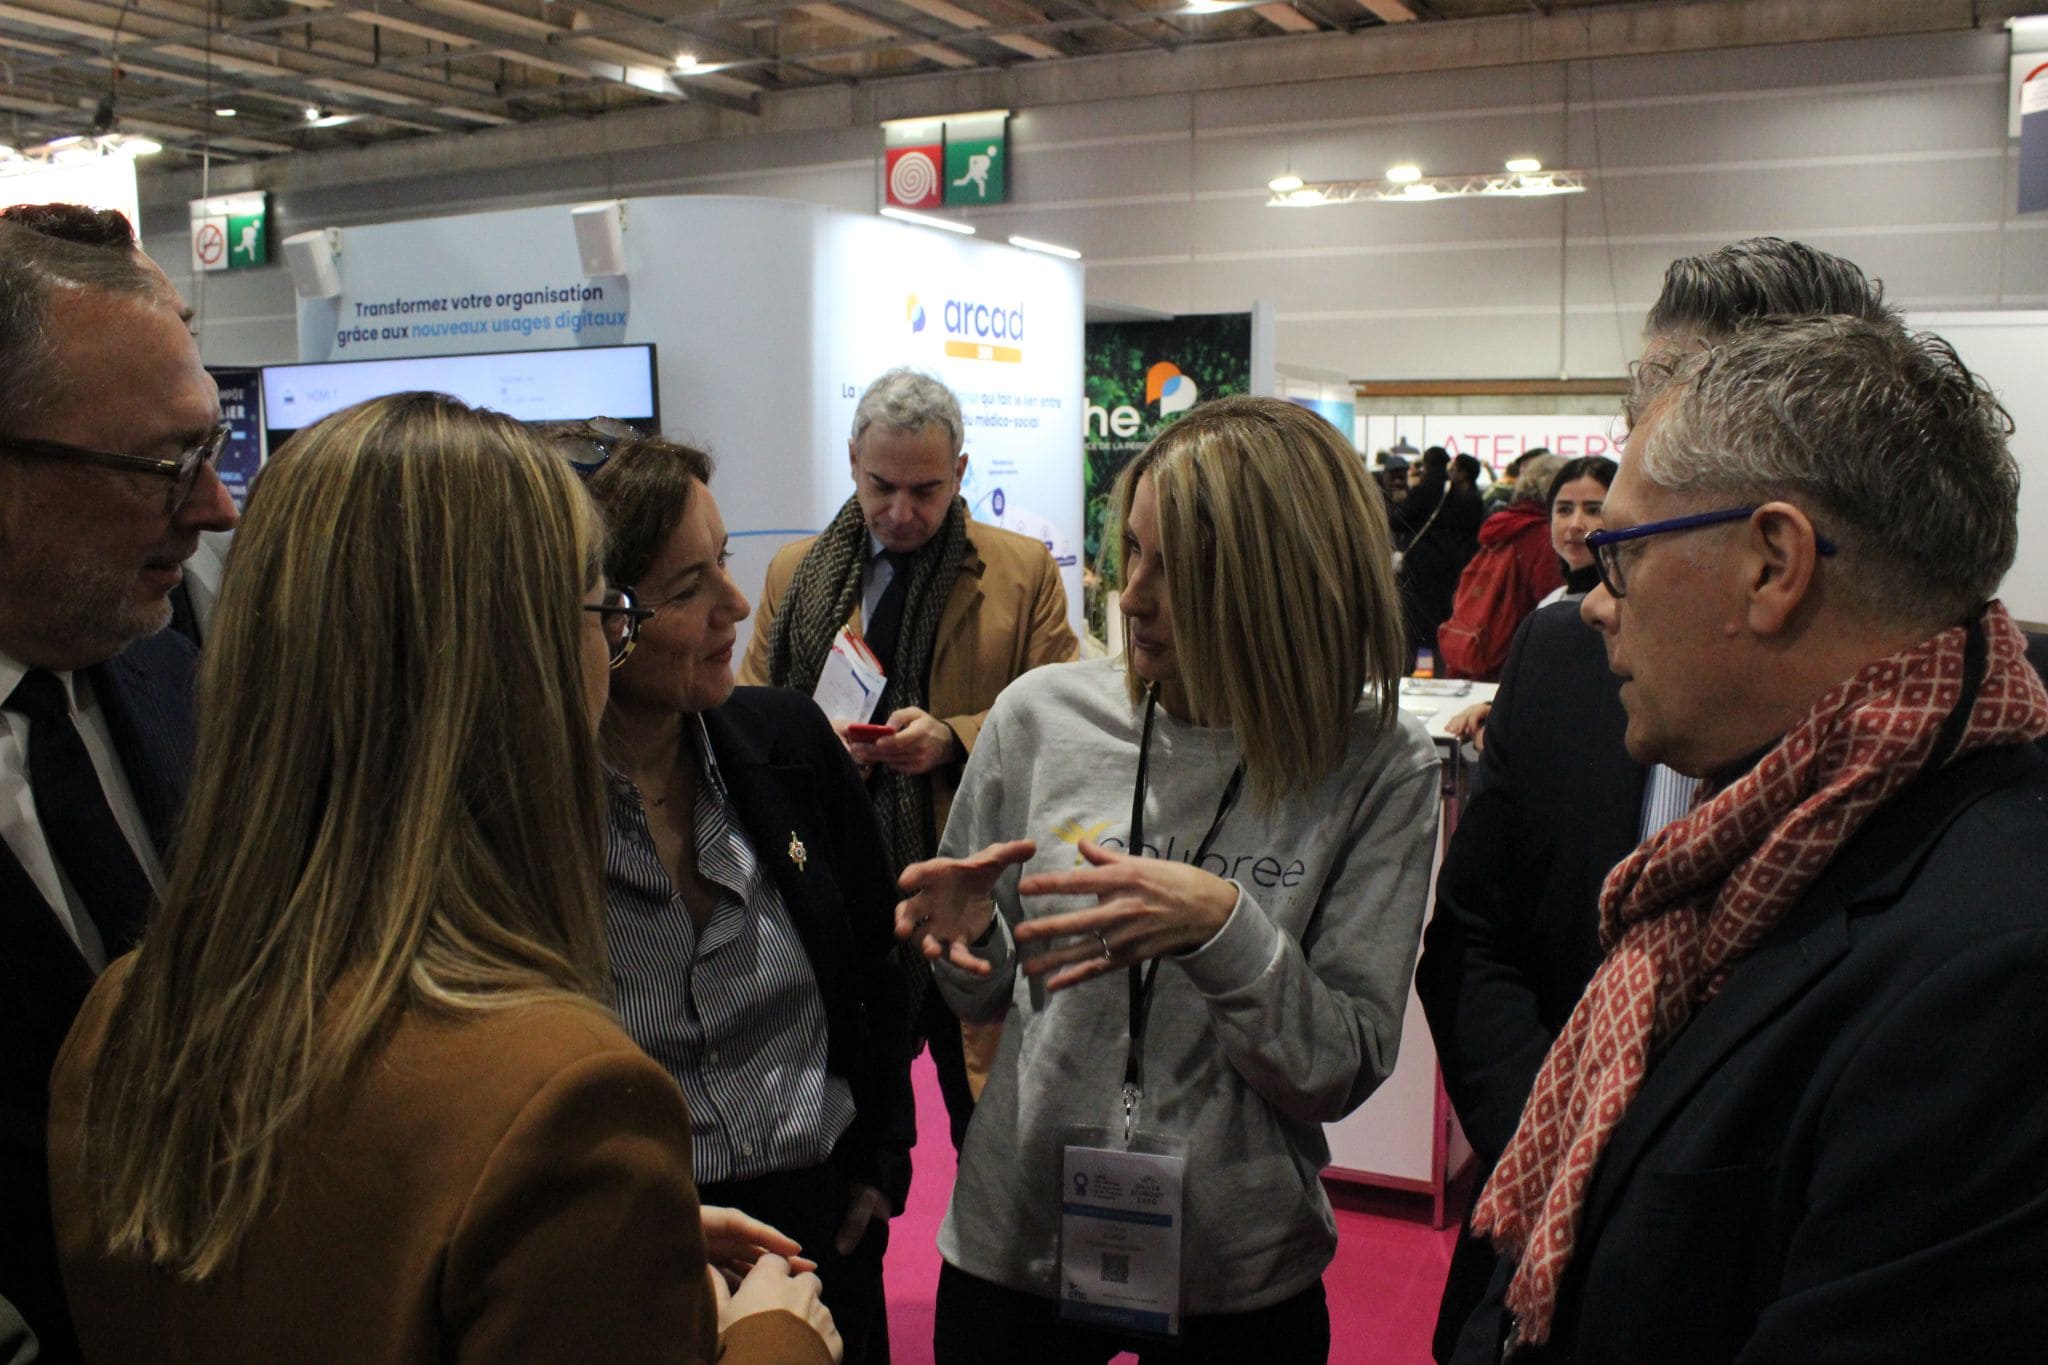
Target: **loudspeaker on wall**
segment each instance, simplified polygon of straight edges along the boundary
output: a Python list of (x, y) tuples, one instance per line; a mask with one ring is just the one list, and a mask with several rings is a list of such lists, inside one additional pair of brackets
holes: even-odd
[(618, 199), (574, 206), (570, 210), (576, 236), (582, 273), (585, 277), (622, 276), (627, 273), (623, 236), (623, 205)]
[(338, 297), (342, 290), (337, 262), (340, 242), (340, 230), (332, 227), (294, 234), (285, 238), (283, 244), (286, 262), (299, 297), (326, 299)]

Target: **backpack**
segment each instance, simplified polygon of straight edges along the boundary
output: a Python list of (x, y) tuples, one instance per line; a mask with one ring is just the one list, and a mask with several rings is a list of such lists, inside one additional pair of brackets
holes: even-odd
[(1513, 540), (1482, 547), (1464, 570), (1458, 582), (1451, 617), (1437, 629), (1438, 676), (1491, 680), (1497, 678), (1505, 663), (1516, 630), (1534, 597), (1526, 581), (1528, 573)]

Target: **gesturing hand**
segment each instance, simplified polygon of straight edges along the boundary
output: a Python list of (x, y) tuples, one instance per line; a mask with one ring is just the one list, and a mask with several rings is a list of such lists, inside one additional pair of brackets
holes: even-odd
[(1098, 905), (1065, 913), (1027, 919), (1014, 928), (1018, 944), (1076, 940), (1029, 957), (1023, 967), (1027, 975), (1047, 977), (1046, 989), (1056, 991), (1163, 954), (1195, 948), (1214, 937), (1236, 909), (1238, 887), (1201, 869), (1177, 861), (1130, 856), (1084, 840), (1078, 849), (1090, 866), (1072, 871), (1037, 873), (1020, 879), (1019, 895), (1096, 895)]
[(899, 887), (910, 895), (896, 907), (896, 936), (917, 946), (927, 959), (944, 959), (970, 972), (986, 975), (992, 969), (969, 946), (988, 930), (996, 909), (989, 893), (1003, 870), (1027, 860), (1037, 851), (1034, 840), (1018, 840), (991, 844), (966, 859), (936, 858), (910, 865), (899, 878)]

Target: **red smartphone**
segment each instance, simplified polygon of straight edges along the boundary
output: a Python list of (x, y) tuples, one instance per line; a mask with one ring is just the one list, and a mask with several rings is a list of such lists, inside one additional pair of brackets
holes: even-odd
[(863, 723), (849, 723), (846, 728), (849, 737), (857, 742), (870, 743), (889, 737), (897, 733), (895, 728), (887, 725)]

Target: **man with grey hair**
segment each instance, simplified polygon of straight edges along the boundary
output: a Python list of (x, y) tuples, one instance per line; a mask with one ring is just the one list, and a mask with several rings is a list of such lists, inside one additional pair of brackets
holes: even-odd
[[(1606, 874), (1636, 846), (1689, 808), (1699, 782), (1664, 765), (1631, 761), (1624, 744), (1627, 717), (1598, 632), (1581, 620), (1576, 600), (1530, 614), (1514, 638), (1495, 704), (1483, 722), (1485, 744), (1457, 830), (1446, 851), (1416, 983), (1435, 1040), (1447, 1091), (1476, 1153), (1482, 1183), (1511, 1137), (1540, 1065), (1600, 962), (1598, 898)], [(1842, 314), (1891, 328), (1900, 325), (1877, 283), (1851, 262), (1795, 241), (1755, 237), (1671, 262), (1649, 317), (1645, 349), (1654, 359), (1727, 339), (1739, 325), (1762, 317)], [(1492, 1248), (1467, 1222), (1449, 1266), (1434, 1345), (1437, 1360), (1462, 1364), (1497, 1361), (1501, 1307)]]
[(1629, 755), (1705, 779), (1702, 797), (1614, 868), (1599, 898), (1604, 960), (1549, 1052), (1473, 1218), (1506, 1252), (1509, 1354), (1516, 1360), (2003, 1360), (2035, 1355), (2040, 1287), (2048, 1272), (2048, 1036), (2039, 1002), (2048, 984), (2048, 765), (2048, 691), (2025, 660), (2025, 639), (1994, 594), (2015, 553), (2018, 481), (2003, 410), (1944, 342), (1883, 323), (1836, 316), (1754, 322), (1719, 344), (1652, 358), (1637, 379), (1629, 440), (1593, 548), (1602, 583), (1581, 605), (1621, 683)]
[[(739, 682), (813, 690), (837, 631), (846, 624), (860, 629), (889, 679), (872, 719), (895, 732), (872, 743), (848, 739), (848, 749), (864, 768), (898, 868), (933, 856), (964, 763), (999, 692), (1029, 668), (1079, 655), (1057, 569), (1044, 543), (970, 519), (959, 489), (967, 466), (961, 410), (951, 390), (932, 376), (899, 367), (874, 380), (858, 401), (847, 448), (855, 491), (823, 532), (783, 547), (768, 568)], [(907, 959), (919, 1027), (930, 1040), (957, 1148), (975, 1103), (959, 1024), (946, 1010), (921, 959)], [(977, 1074), (986, 1075), (993, 1038), (976, 1034)]]
[(38, 1335), (46, 1362), (78, 1357), (58, 1279), (49, 1212), (44, 1131), (50, 1066), (95, 975), (138, 940), (160, 874), (160, 856), (184, 791), (192, 739), (190, 642), (168, 631), (171, 596), (202, 531), (232, 528), (236, 510), (212, 467), (223, 437), (216, 393), (167, 281), (141, 254), (0, 222), (0, 837), (0, 1297), (12, 1301)]

